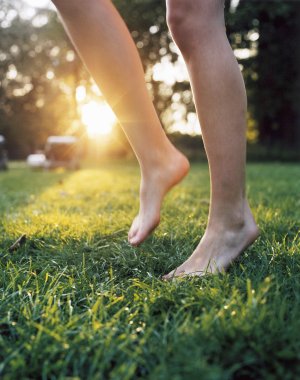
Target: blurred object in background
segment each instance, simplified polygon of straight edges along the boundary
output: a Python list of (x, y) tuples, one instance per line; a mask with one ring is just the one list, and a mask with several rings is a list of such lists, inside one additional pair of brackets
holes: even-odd
[(45, 154), (46, 160), (44, 164), (44, 169), (52, 169), (62, 167), (73, 170), (77, 170), (80, 168), (80, 164), (81, 152), (79, 139), (73, 136), (50, 136), (47, 140), (45, 148)]
[(46, 161), (46, 157), (44, 153), (40, 152), (41, 153), (36, 152), (38, 153), (31, 154), (27, 157), (26, 161), (28, 166), (32, 169), (43, 169), (45, 166)]
[(7, 153), (5, 149), (5, 139), (1, 134), (0, 137), (0, 170), (7, 170), (8, 168), (8, 162)]

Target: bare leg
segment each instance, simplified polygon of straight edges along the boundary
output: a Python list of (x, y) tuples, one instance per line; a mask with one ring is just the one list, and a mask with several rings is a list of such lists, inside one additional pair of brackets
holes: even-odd
[(245, 195), (245, 189), (246, 125), (245, 120), (246, 106), (246, 95), (243, 80), (237, 63), (226, 37), (224, 22), (224, 0), (167, 0), (168, 14), (168, 22), (174, 39), (183, 54), (189, 72), (197, 110), (201, 125), (205, 147), (209, 163), (211, 182), (211, 201), (207, 229), (197, 248), (188, 260), (164, 278), (168, 279), (180, 275), (202, 274), (206, 272), (214, 273), (226, 269), (230, 263), (258, 237), (258, 230), (250, 210)]
[(138, 245), (146, 238), (159, 223), (161, 203), (166, 193), (187, 174), (189, 167), (188, 161), (181, 153), (177, 151), (167, 138), (164, 132), (149, 96), (145, 85), (143, 69), (133, 41), (123, 21), (114, 7), (110, 0), (53, 0), (61, 15), (67, 32), (88, 69), (116, 114), (129, 139), (138, 159), (141, 168), (140, 207), (139, 214), (135, 219), (128, 235), (129, 242), (133, 245)]

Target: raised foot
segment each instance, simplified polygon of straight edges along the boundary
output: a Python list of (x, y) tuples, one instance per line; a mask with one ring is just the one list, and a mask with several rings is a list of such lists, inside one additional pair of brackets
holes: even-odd
[(190, 257), (180, 266), (163, 277), (164, 280), (171, 280), (178, 277), (203, 276), (207, 274), (215, 274), (225, 271), (232, 262), (248, 247), (256, 240), (259, 235), (259, 230), (254, 220), (248, 205), (247, 204), (245, 213), (246, 215), (244, 221), (234, 228), (222, 227), (215, 227), (211, 225), (206, 231), (198, 246)]
[(131, 245), (136, 246), (142, 243), (152, 232), (158, 225), (160, 221), (160, 211), (163, 200), (166, 194), (187, 175), (190, 166), (186, 157), (175, 149), (172, 149), (171, 153), (165, 156), (157, 165), (153, 165), (147, 173), (146, 169), (142, 171), (142, 176), (140, 190), (140, 208), (139, 213), (133, 222), (128, 235), (128, 240)]

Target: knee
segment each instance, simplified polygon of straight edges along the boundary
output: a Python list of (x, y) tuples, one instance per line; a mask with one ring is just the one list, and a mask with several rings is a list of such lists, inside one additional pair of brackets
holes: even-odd
[(74, 0), (70, 1), (66, 0), (51, 0), (52, 2), (58, 10), (60, 12), (67, 13), (71, 13), (85, 9), (85, 8), (92, 0)]
[(216, 28), (224, 27), (224, 0), (167, 0), (167, 23), (173, 38), (183, 55), (188, 55), (194, 48), (197, 43), (207, 41), (210, 34), (216, 32)]

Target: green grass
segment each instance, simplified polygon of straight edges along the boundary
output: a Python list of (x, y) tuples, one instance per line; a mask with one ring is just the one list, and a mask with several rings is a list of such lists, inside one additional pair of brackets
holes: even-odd
[[(162, 222), (156, 233), (139, 248), (132, 248), (126, 243), (127, 231), (138, 207), (137, 191), (139, 183), (137, 166), (125, 162), (86, 169), (76, 172), (32, 172), (18, 164), (6, 173), (0, 173), (0, 255), (0, 379), (147, 379), (156, 380), (297, 379), (300, 375), (300, 243), (299, 235), (300, 217), (300, 173), (297, 165), (253, 164), (248, 166), (248, 188), (251, 206), (262, 232), (257, 242), (223, 275), (166, 283), (160, 280), (160, 276), (176, 266), (189, 256), (205, 229), (209, 197), (209, 180), (206, 164), (195, 164), (189, 177), (168, 195), (162, 214)], [(7, 249), (24, 232), (27, 236), (27, 243), (12, 254)]]

